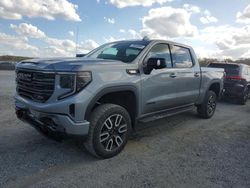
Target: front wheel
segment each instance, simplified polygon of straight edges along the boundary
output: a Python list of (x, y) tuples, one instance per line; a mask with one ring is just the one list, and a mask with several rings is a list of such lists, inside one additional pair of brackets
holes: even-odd
[(213, 116), (216, 109), (216, 100), (217, 96), (216, 96), (215, 92), (211, 91), (208, 91), (204, 99), (203, 103), (197, 106), (197, 111), (200, 117), (205, 118), (203, 119), (208, 119), (212, 117)]
[(122, 151), (126, 144), (130, 135), (131, 131), (131, 119), (129, 114), (126, 109), (118, 105), (112, 104), (102, 104), (93, 111), (91, 116), (90, 127), (88, 138), (85, 144), (86, 149), (93, 155), (97, 157), (104, 158), (110, 158), (118, 154)]

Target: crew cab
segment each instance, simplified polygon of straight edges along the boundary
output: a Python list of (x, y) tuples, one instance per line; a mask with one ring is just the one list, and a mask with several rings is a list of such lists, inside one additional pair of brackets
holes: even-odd
[(15, 104), (17, 117), (31, 125), (44, 134), (54, 138), (60, 138), (71, 137), (84, 138), (84, 144), (90, 153), (101, 158), (110, 158), (121, 152), (138, 122), (146, 122), (165, 117), (197, 108), (199, 116), (206, 119), (214, 115), (216, 107), (216, 100), (220, 95), (223, 89), (224, 69), (201, 68), (192, 47), (170, 41), (142, 39), (144, 40), (130, 40), (114, 42), (102, 45), (81, 58), (33, 59), (20, 62), (16, 67), (16, 86)]

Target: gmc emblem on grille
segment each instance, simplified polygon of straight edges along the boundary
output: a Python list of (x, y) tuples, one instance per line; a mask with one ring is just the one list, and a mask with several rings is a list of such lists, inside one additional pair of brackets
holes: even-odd
[(18, 73), (17, 76), (18, 80), (21, 79), (22, 80), (31, 81), (32, 79), (32, 74), (30, 73)]

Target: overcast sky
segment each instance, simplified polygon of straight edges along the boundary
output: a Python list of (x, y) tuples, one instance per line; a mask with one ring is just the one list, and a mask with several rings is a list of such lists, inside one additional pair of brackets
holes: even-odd
[(44, 57), (69, 56), (74, 56), (77, 48), (77, 53), (84, 53), (106, 42), (117, 40), (142, 38), (144, 36), (151, 38), (164, 39), (181, 42), (193, 46), (199, 57), (222, 58), (232, 58), (234, 59), (250, 57), (250, 0), (199, 0), (124, 0), (73, 0), (0, 0), (0, 55), (14, 55)]

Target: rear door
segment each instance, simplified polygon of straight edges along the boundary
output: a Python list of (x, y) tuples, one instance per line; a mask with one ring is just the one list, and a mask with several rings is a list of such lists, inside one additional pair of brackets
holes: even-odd
[(198, 64), (198, 62), (194, 62), (195, 57), (192, 57), (190, 49), (181, 46), (173, 45), (169, 46), (171, 47), (171, 51), (173, 64), (173, 68), (172, 72), (176, 73), (175, 74), (174, 82), (175, 84), (175, 98), (176, 96), (175, 105), (178, 106), (185, 105), (195, 103), (197, 100), (199, 96), (200, 90), (200, 80), (201, 82), (200, 68)]

